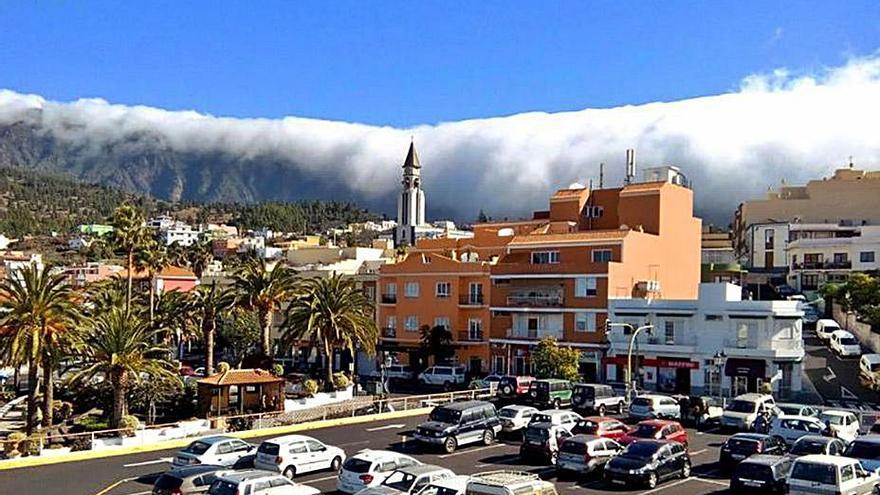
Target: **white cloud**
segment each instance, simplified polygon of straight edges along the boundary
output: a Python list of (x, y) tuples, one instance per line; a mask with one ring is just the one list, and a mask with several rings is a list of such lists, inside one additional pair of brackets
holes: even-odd
[(114, 105), (99, 99), (83, 99), (70, 103), (51, 102), (37, 96), (0, 90), (0, 122), (30, 119), (62, 138), (97, 146), (135, 132), (159, 132), (173, 149), (181, 151), (220, 151), (242, 157), (277, 156), (325, 181), (345, 182), (355, 196), (373, 202), (396, 195), (400, 165), (412, 134), (421, 153), (429, 211), (455, 212), (463, 219), (471, 219), (481, 207), (495, 217), (525, 215), (532, 208), (543, 208), (552, 189), (598, 177), (598, 162), (606, 162), (606, 185), (621, 182), (625, 148), (636, 148), (638, 167), (676, 163), (693, 179), (699, 211), (715, 221), (727, 222), (739, 201), (758, 195), (784, 177), (791, 184), (824, 175), (853, 155), (857, 165), (875, 169), (880, 163), (880, 55), (851, 59), (847, 64), (810, 75), (794, 75), (786, 69), (745, 77), (737, 90), (721, 95), (666, 102), (550, 114), (539, 112), (421, 126), (405, 129), (292, 117), (277, 120), (221, 118), (190, 111), (174, 112), (143, 106)]

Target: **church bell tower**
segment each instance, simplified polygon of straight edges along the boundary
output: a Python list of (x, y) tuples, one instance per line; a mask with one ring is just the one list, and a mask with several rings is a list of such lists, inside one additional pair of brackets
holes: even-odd
[(402, 189), (398, 201), (398, 214), (397, 219), (398, 225), (396, 230), (395, 241), (396, 246), (410, 246), (415, 245), (416, 237), (416, 227), (425, 225), (425, 197), (421, 185), (421, 166), (418, 154), (413, 141), (411, 143), (403, 166)]

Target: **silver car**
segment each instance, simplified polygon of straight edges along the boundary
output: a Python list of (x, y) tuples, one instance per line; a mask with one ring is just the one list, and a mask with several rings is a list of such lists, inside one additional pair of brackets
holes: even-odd
[(616, 456), (624, 449), (622, 445), (611, 439), (590, 435), (576, 435), (564, 440), (560, 446), (556, 464), (557, 472), (571, 472), (581, 474), (588, 474), (603, 469), (605, 464), (612, 458)]

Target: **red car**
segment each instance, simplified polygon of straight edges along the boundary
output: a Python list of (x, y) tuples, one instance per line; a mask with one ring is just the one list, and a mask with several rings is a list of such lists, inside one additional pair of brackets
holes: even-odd
[(618, 441), (622, 444), (626, 445), (634, 441), (642, 439), (676, 441), (688, 447), (688, 437), (687, 432), (681, 424), (675, 421), (661, 420), (646, 420), (639, 423)]
[(619, 440), (629, 432), (629, 427), (620, 421), (612, 417), (596, 416), (580, 419), (572, 429), (572, 434), (584, 434)]
[(507, 398), (512, 398), (526, 395), (529, 391), (530, 385), (536, 378), (529, 376), (521, 376), (507, 375), (502, 377), (498, 384), (497, 393), (499, 396)]

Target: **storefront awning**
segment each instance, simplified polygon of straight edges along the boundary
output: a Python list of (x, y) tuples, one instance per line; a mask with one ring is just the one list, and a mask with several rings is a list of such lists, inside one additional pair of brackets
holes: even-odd
[(762, 378), (766, 376), (766, 362), (763, 360), (758, 360), (735, 358), (728, 358), (725, 365), (725, 376), (746, 376), (750, 378)]
[[(663, 358), (642, 358), (639, 356), (633, 356), (632, 362), (633, 366), (667, 368), (699, 369), (699, 363), (685, 359)], [(613, 364), (622, 366), (626, 366), (628, 361), (626, 356), (612, 356), (603, 359), (603, 364)]]

